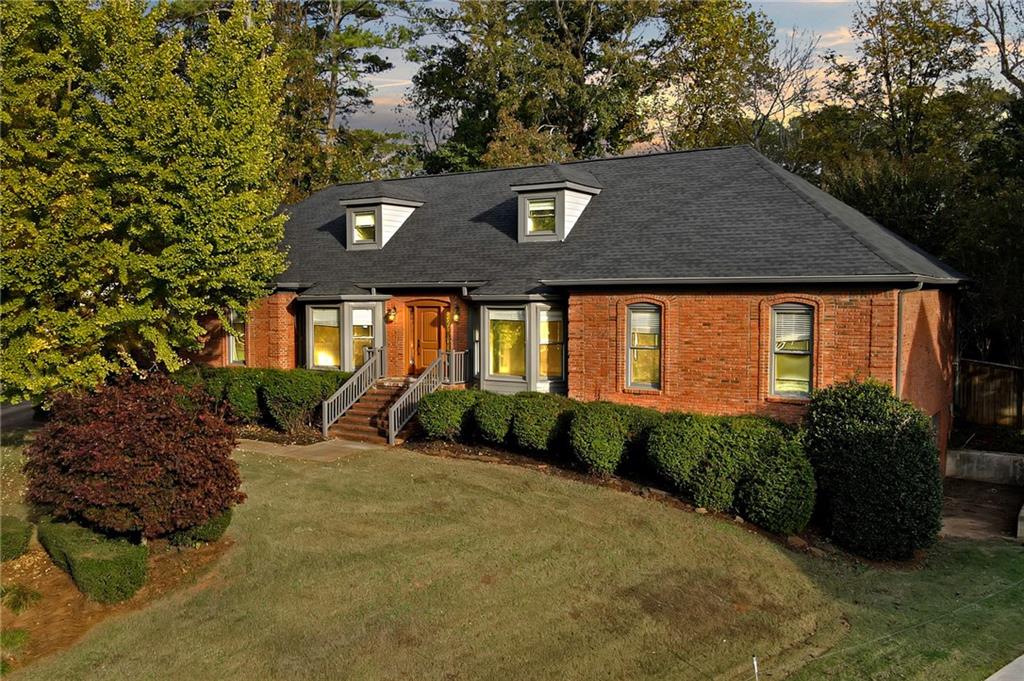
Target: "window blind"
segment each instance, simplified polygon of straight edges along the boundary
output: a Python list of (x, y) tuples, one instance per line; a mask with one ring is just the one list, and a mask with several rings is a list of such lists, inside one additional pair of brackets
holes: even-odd
[(492, 320), (515, 321), (525, 321), (525, 310), (509, 310), (493, 309), (489, 311), (489, 318)]
[(656, 310), (630, 310), (630, 321), (631, 333), (636, 334), (660, 334), (660, 311)]
[(803, 341), (811, 339), (812, 327), (812, 316), (810, 310), (805, 309), (801, 310), (775, 310), (775, 342)]
[(353, 326), (373, 326), (373, 311), (365, 308), (356, 308), (352, 310), (352, 322)]
[(314, 326), (339, 326), (339, 311), (336, 309), (330, 308), (332, 309), (312, 309), (312, 318)]

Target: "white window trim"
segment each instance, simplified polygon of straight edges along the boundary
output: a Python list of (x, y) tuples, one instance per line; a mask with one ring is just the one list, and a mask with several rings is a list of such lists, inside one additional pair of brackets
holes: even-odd
[[(626, 352), (625, 375), (625, 385), (628, 389), (657, 391), (661, 390), (664, 379), (664, 369), (663, 364), (664, 354), (663, 350), (664, 342), (664, 307), (653, 303), (635, 303), (626, 306)], [(658, 335), (659, 379), (658, 384), (634, 383), (632, 379), (632, 315), (634, 311), (643, 312), (657, 312), (659, 328)], [(651, 346), (637, 346), (638, 348), (651, 349)]]
[[(803, 303), (782, 303), (771, 306), (769, 358), (769, 392), (770, 396), (798, 399), (809, 399), (810, 393), (814, 389), (815, 351), (815, 315), (813, 306)], [(810, 319), (810, 329), (809, 348), (808, 352), (798, 351), (776, 351), (776, 315), (778, 311), (787, 312), (800, 312), (808, 315)], [(808, 355), (809, 361), (808, 392), (782, 392), (776, 391), (775, 370), (775, 354)]]
[[(560, 241), (565, 239), (565, 190), (550, 192), (535, 192), (518, 194), (518, 234), (519, 242), (542, 241)], [(555, 200), (555, 230), (551, 232), (529, 233), (527, 230), (530, 201), (545, 200)]]
[[(530, 327), (528, 310), (526, 305), (485, 306), (483, 316), (484, 341), (481, 362), (485, 379), (491, 381), (527, 385), (530, 373), (529, 363)], [(491, 312), (509, 310), (523, 312), (524, 338), (526, 363), (524, 376), (513, 376), (493, 374), (491, 370), (491, 333), (490, 328)]]
[[(380, 250), (383, 246), (383, 212), (381, 203), (373, 205), (367, 205), (351, 206), (346, 208), (346, 250)], [(375, 229), (375, 237), (373, 241), (357, 241), (355, 235), (355, 214), (374, 213)]]
[[(352, 319), (354, 309), (368, 309), (372, 311), (374, 336), (373, 347), (377, 348), (383, 345), (386, 334), (383, 317), (383, 304), (379, 302), (346, 302), (335, 304), (311, 304), (306, 307), (305, 335), (306, 367), (313, 370), (336, 371), (355, 371), (355, 365), (352, 348)], [(339, 352), (340, 366), (321, 366), (313, 364), (313, 311), (322, 309), (337, 310), (341, 327), (339, 334)]]
[(247, 322), (232, 309), (229, 313), (229, 323), (236, 331), (240, 322), (242, 325), (241, 343), (246, 350), (245, 354), (246, 358), (241, 360), (237, 359), (236, 348), (237, 335), (229, 333), (227, 337), (228, 345), (228, 360), (230, 365), (239, 366), (244, 366), (247, 364), (248, 350), (246, 341), (247, 331)]

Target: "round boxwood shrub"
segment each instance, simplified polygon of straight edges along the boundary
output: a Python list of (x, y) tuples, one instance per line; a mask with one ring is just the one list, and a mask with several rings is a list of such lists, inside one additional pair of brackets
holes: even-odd
[(692, 476), (698, 465), (704, 460), (709, 443), (719, 426), (717, 417), (678, 413), (669, 413), (652, 428), (649, 434), (647, 448), (648, 458), (655, 471), (670, 483), (677, 490), (690, 495), (692, 488)]
[(579, 463), (592, 473), (603, 475), (611, 475), (618, 468), (626, 447), (627, 429), (620, 410), (615, 405), (604, 402), (579, 404), (573, 411), (569, 428), (569, 440), (571, 451)]
[(58, 395), (54, 401), (52, 417), (26, 449), (27, 501), (50, 510), (56, 518), (75, 520), (110, 533), (138, 533), (150, 539), (200, 525), (243, 500), (237, 463), (230, 457), (236, 442), (233, 431), (219, 416), (209, 410), (201, 392), (188, 393), (162, 373), (154, 373), (145, 378), (123, 377), (90, 393)]
[(484, 392), (473, 408), (473, 418), (477, 433), (481, 439), (492, 444), (504, 444), (509, 437), (515, 406), (515, 399), (510, 395), (506, 395)]
[(472, 431), (472, 418), (473, 409), (481, 393), (475, 390), (440, 390), (423, 397), (419, 404), (418, 411), (419, 422), (428, 438), (454, 440), (469, 437)]
[(736, 503), (737, 508), (747, 519), (765, 529), (778, 534), (796, 534), (802, 531), (810, 520), (814, 509), (816, 486), (813, 471), (805, 453), (799, 437), (792, 437), (778, 443), (778, 447), (773, 451), (762, 451), (738, 484)]
[(647, 444), (650, 433), (653, 429), (665, 417), (662, 413), (654, 409), (632, 405), (615, 404), (616, 408), (619, 412), (627, 431), (625, 450), (623, 456), (623, 467), (627, 467), (631, 470), (641, 471), (647, 468)]
[(938, 456), (929, 419), (912, 405), (896, 398), (889, 386), (873, 381), (861, 383), (852, 381), (814, 392), (808, 413), (805, 445), (817, 480), (822, 514), (836, 543), (867, 557), (882, 559), (904, 559), (934, 543), (941, 525), (942, 490)]
[(556, 453), (567, 446), (568, 423), (574, 403), (566, 398), (546, 393), (522, 392), (514, 396), (514, 413), (511, 429), (514, 441), (517, 446), (527, 451)]

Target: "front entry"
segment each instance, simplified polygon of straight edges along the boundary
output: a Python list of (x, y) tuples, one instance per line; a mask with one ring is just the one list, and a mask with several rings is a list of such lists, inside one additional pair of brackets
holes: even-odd
[(444, 335), (444, 305), (440, 303), (419, 303), (410, 306), (412, 327), (410, 373), (416, 375), (422, 373), (439, 355), (443, 351)]

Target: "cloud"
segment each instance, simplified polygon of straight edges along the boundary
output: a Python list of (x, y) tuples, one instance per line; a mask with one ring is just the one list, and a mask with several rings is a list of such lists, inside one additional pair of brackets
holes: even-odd
[(823, 48), (834, 49), (838, 47), (850, 47), (854, 46), (856, 42), (849, 27), (847, 26), (841, 26), (834, 29), (822, 32), (820, 35), (820, 41), (819, 45)]

